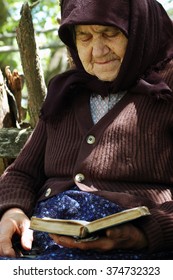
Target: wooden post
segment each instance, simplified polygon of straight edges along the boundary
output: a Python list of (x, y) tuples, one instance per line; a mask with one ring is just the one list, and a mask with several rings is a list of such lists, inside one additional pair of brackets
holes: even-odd
[(21, 60), (27, 88), (28, 94), (28, 109), (30, 117), (30, 122), (32, 129), (36, 124), (37, 123), (40, 110), (42, 104), (46, 94), (46, 87), (39, 56), (38, 51), (32, 19), (31, 13), (31, 9), (26, 1), (23, 5), (21, 11), (21, 17), (17, 31), (17, 40), (20, 52)]

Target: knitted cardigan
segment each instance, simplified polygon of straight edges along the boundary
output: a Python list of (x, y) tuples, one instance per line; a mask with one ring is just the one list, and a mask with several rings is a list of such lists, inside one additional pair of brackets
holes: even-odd
[[(142, 219), (135, 224), (143, 229), (148, 239), (150, 251), (156, 251), (173, 249), (173, 203), (172, 199), (173, 193), (173, 101), (155, 98), (145, 94), (130, 91), (94, 126), (89, 105), (89, 98), (88, 94), (83, 94), (74, 100), (73, 105), (60, 120), (45, 121), (40, 119), (34, 131), (14, 163), (5, 171), (0, 180), (0, 214), (11, 207), (18, 207), (24, 210), (27, 215), (31, 216), (36, 202), (45, 199), (70, 188), (76, 184), (82, 190), (92, 192), (109, 199), (127, 208), (143, 205), (150, 207), (151, 215)], [(161, 74), (169, 85), (173, 85), (172, 64), (168, 64), (166, 71)]]

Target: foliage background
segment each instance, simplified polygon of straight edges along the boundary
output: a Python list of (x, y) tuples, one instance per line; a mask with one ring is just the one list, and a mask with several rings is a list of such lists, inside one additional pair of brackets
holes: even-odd
[[(33, 7), (32, 12), (33, 21), (34, 27), (36, 34), (36, 39), (40, 49), (40, 56), (45, 77), (46, 82), (56, 73), (60, 72), (66, 69), (67, 65), (66, 50), (57, 35), (58, 26), (58, 22), (60, 18), (60, 14), (59, 9), (58, 0), (41, 0), (37, 5)], [(16, 39), (16, 29), (18, 26), (20, 18), (20, 12), (21, 8), (25, 1), (19, 0), (0, 0), (1, 13), (0, 18), (0, 69), (4, 71), (5, 66), (9, 65), (11, 69), (17, 68), (18, 70), (22, 72), (22, 68), (20, 60), (20, 56)], [(36, 2), (33, 0), (28, 1), (29, 5), (31, 5)]]
[[(34, 0), (27, 0), (30, 5), (37, 2), (39, 3), (32, 8), (32, 14), (35, 32), (36, 32), (36, 37), (40, 50), (40, 56), (44, 74), (46, 83), (47, 83), (52, 76), (56, 73), (64, 71), (67, 67), (67, 59), (66, 50), (61, 42), (58, 37), (57, 33), (59, 22), (60, 17), (59, 0), (42, 0), (38, 1)], [(20, 17), (20, 11), (22, 6), (25, 1), (23, 0), (0, 0), (1, 13), (0, 14), (0, 69), (4, 71), (5, 66), (9, 65), (12, 70), (16, 68), (22, 73), (22, 68), (16, 38), (16, 29), (18, 25)], [(173, 17), (173, 0), (159, 0), (163, 5), (168, 12), (171, 17)]]

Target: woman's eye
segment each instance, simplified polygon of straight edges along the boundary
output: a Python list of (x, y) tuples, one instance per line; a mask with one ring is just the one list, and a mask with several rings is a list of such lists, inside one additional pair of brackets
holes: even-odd
[(108, 32), (104, 33), (104, 36), (110, 38), (116, 37), (117, 36), (122, 32), (118, 31), (115, 31), (117, 32)]
[(82, 35), (77, 35), (77, 40), (84, 42), (90, 41), (89, 40), (93, 37), (89, 34), (80, 34)]

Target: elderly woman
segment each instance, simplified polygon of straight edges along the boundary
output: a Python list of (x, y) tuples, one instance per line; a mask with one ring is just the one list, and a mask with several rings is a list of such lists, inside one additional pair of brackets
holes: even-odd
[(0, 209), (1, 213), (0, 236), (0, 256), (5, 257), (16, 257), (12, 242), (13, 236), (20, 235), (23, 249), (30, 250), (32, 242), (32, 232), (29, 228), (29, 219), (33, 214), (39, 217), (45, 217), (92, 220), (128, 208), (145, 205), (150, 209), (151, 215), (129, 223), (107, 229), (96, 240), (79, 243), (72, 237), (34, 233), (34, 241), (40, 251), (39, 259), (116, 259), (169, 258), (173, 249), (173, 96), (172, 88), (173, 26), (170, 19), (161, 5), (155, 0), (130, 1), (126, 0), (109, 1), (101, 0), (65, 0), (61, 2), (62, 18), (59, 34), (60, 38), (67, 46), (74, 63), (74, 68), (53, 78), (49, 84), (47, 97), (42, 107), (39, 121), (32, 135), (16, 160), (4, 173), (0, 182)]

